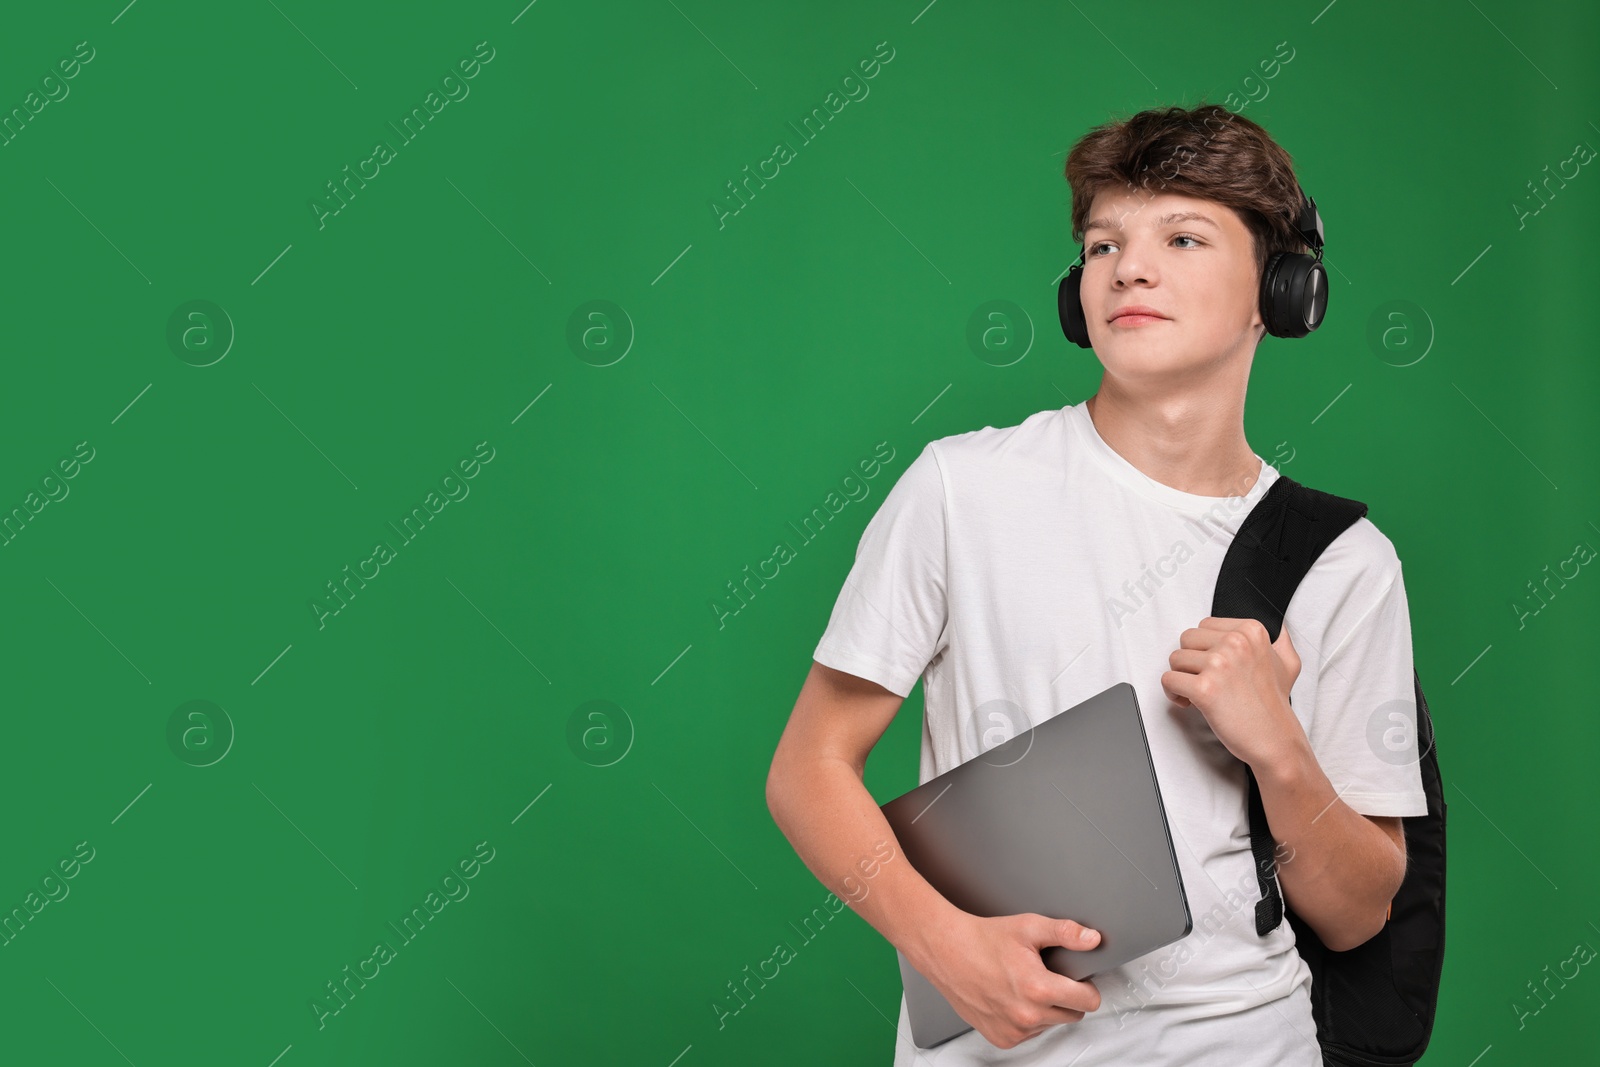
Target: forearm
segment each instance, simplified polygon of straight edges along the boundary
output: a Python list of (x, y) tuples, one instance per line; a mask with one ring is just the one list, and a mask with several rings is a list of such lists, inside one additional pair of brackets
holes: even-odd
[(821, 882), (918, 966), (941, 929), (961, 913), (908, 864), (891, 827), (854, 768), (840, 759), (794, 760), (782, 767), (769, 783), (767, 800), (774, 819), (803, 862)]
[(1330, 949), (1345, 950), (1365, 942), (1381, 928), (1389, 904), (1404, 878), (1404, 858), (1381, 829), (1341, 800), (1302, 733), (1287, 749), (1287, 753), (1255, 771), (1271, 834), (1280, 847), (1278, 878), (1286, 901)]

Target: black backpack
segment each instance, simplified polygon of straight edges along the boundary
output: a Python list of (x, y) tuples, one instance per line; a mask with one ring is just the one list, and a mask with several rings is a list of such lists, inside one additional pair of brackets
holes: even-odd
[[(1424, 1054), (1433, 1028), (1443, 962), (1445, 886), (1445, 806), (1430, 715), (1414, 665), (1417, 743), (1428, 814), (1403, 818), (1408, 868), (1383, 929), (1365, 943), (1343, 953), (1329, 950), (1299, 916), (1285, 907), (1275, 869), (1274, 848), (1255, 776), (1247, 770), (1251, 844), (1262, 898), (1256, 905), (1256, 932), (1264, 938), (1287, 916), (1314, 980), (1310, 993), (1324, 1064), (1330, 1067), (1407, 1067)], [(1256, 618), (1275, 642), (1280, 633), (1285, 610), (1301, 580), (1324, 549), (1367, 512), (1366, 504), (1310, 489), (1281, 474), (1246, 518), (1226, 553), (1218, 579), (1212, 614), (1217, 617)]]

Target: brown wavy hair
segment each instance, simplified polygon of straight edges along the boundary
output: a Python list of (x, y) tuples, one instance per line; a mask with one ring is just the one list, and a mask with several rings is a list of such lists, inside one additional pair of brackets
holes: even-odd
[(1072, 237), (1080, 245), (1094, 198), (1098, 193), (1123, 191), (1151, 196), (1165, 192), (1207, 199), (1234, 209), (1252, 235), (1258, 277), (1270, 255), (1278, 251), (1310, 252), (1293, 226), (1302, 204), (1290, 156), (1260, 125), (1217, 104), (1202, 104), (1190, 110), (1175, 106), (1150, 109), (1094, 127), (1073, 145), (1065, 162), (1065, 176), (1072, 190)]

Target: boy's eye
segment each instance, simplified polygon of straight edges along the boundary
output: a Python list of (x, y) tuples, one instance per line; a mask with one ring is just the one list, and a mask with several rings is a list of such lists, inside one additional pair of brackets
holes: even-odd
[[(1112, 242), (1099, 242), (1089, 246), (1088, 252), (1089, 258), (1094, 258), (1099, 257), (1099, 249), (1108, 245)], [(1185, 240), (1194, 242), (1196, 246), (1202, 243), (1199, 238), (1192, 235), (1182, 234), (1173, 236), (1172, 240)]]

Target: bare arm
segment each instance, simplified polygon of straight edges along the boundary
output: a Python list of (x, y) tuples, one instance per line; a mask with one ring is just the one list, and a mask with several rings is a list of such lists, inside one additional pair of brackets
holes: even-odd
[(904, 860), (897, 838), (864, 783), (865, 760), (901, 706), (902, 698), (877, 684), (814, 662), (777, 748), (767, 780), (766, 798), (774, 820), (814, 875), (922, 970), (931, 936), (962, 914)]
[(1180, 635), (1180, 648), (1169, 657), (1173, 669), (1162, 675), (1162, 686), (1177, 704), (1198, 707), (1219, 739), (1254, 771), (1268, 825), (1280, 853), (1278, 879), (1286, 901), (1332, 951), (1346, 951), (1365, 943), (1384, 926), (1390, 902), (1403, 881), (1406, 859), (1399, 820), (1368, 819), (1344, 802), (1322, 769), (1308, 735), (1290, 704), (1289, 694), (1302, 666), (1286, 625), (1275, 640), (1258, 619), (1208, 616)]
[(1307, 743), (1297, 748), (1298, 756), (1256, 771), (1271, 835), (1283, 844), (1287, 857), (1279, 866), (1279, 881), (1287, 902), (1329, 948), (1340, 952), (1359, 946), (1377, 933), (1386, 921), (1388, 907), (1403, 880), (1407, 860), (1400, 818), (1362, 816), (1340, 798)]

